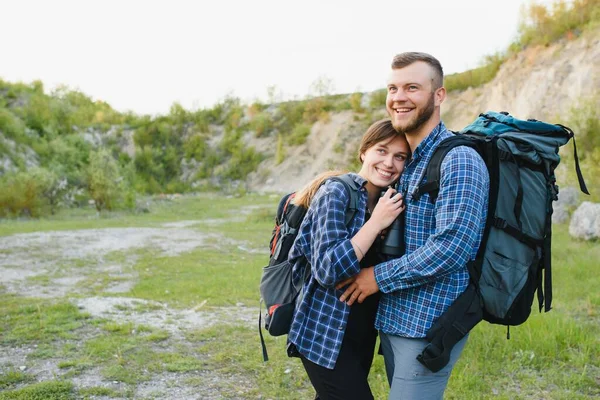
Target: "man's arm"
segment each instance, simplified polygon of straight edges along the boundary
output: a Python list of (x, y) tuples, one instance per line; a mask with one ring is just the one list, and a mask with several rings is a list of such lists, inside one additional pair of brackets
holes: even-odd
[(473, 149), (462, 147), (458, 147), (449, 152), (442, 163), (440, 187), (435, 209), (436, 228), (434, 233), (427, 239), (426, 243), (415, 251), (398, 259), (379, 264), (374, 268), (374, 276), (380, 290), (386, 293), (418, 286), (426, 284), (454, 272), (460, 268), (464, 268), (474, 250), (479, 244), (481, 230), (484, 226), (489, 188), (489, 176), (484, 163)]

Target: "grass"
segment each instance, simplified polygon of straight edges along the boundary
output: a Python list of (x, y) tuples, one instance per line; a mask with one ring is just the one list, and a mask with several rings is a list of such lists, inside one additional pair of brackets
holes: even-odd
[[(4, 348), (34, 348), (27, 354), (27, 363), (48, 360), (56, 363), (55, 380), (36, 382), (35, 376), (14, 366), (3, 367), (0, 371), (0, 399), (64, 399), (104, 397), (111, 398), (134, 398), (136, 386), (157, 375), (180, 376), (182, 383), (192, 387), (216, 386), (223, 397), (289, 399), (310, 398), (314, 392), (298, 359), (287, 358), (285, 351), (285, 337), (265, 337), (270, 357), (270, 362), (263, 363), (256, 326), (222, 324), (205, 329), (183, 331), (184, 338), (176, 338), (166, 330), (127, 321), (127, 312), (155, 312), (165, 307), (172, 309), (215, 308), (243, 303), (250, 306), (258, 305), (257, 287), (266, 254), (253, 253), (220, 240), (192, 251), (168, 258), (152, 249), (138, 250), (132, 262), (138, 280), (130, 292), (118, 295), (152, 301), (121, 307), (124, 317), (117, 320), (95, 318), (80, 310), (66, 298), (50, 300), (17, 296), (0, 289), (0, 345)], [(600, 396), (600, 278), (597, 273), (600, 245), (595, 242), (581, 242), (569, 238), (567, 225), (556, 225), (553, 242), (554, 309), (548, 314), (538, 314), (536, 309), (526, 324), (511, 328), (511, 339), (506, 341), (506, 328), (482, 323), (475, 328), (450, 380), (446, 399), (584, 399)], [(95, 217), (93, 213), (76, 211), (48, 220), (3, 222), (0, 226), (0, 236), (23, 232), (129, 226), (159, 226), (163, 223), (182, 220), (227, 219), (223, 224), (201, 223), (188, 228), (204, 233), (220, 234), (228, 240), (243, 241), (245, 248), (266, 249), (277, 198), (264, 196), (222, 198), (212, 194), (155, 204), (152, 214)], [(376, 356), (369, 380), (377, 399), (385, 398), (388, 388), (381, 356)], [(101, 382), (120, 381), (119, 391), (99, 385), (83, 388), (76, 388), (70, 379), (85, 373), (97, 373)], [(116, 251), (105, 258), (116, 265), (133, 255)], [(240, 210), (249, 204), (266, 205), (243, 217)], [(110, 280), (99, 273), (93, 277), (104, 285)], [(230, 221), (232, 217), (240, 218), (241, 222)]]

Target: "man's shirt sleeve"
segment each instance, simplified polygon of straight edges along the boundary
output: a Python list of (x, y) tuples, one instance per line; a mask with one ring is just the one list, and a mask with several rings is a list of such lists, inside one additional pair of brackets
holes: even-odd
[[(473, 149), (459, 147), (450, 151), (445, 157), (441, 167), (440, 190), (435, 205), (435, 218), (436, 224), (434, 232), (421, 247), (403, 257), (375, 266), (375, 277), (380, 290), (385, 293), (423, 285), (445, 276), (465, 267), (475, 247), (479, 244), (481, 229), (486, 213), (486, 198), (488, 194), (489, 180), (487, 167)], [(430, 200), (421, 198), (420, 202)]]

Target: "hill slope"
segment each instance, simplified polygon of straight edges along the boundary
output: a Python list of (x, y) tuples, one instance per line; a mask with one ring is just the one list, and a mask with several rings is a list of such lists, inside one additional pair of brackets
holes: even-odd
[[(458, 130), (474, 120), (478, 114), (489, 110), (506, 111), (519, 118), (533, 118), (550, 122), (565, 121), (564, 116), (582, 100), (597, 98), (600, 85), (600, 29), (595, 29), (572, 41), (564, 40), (546, 47), (536, 47), (527, 49), (514, 56), (502, 65), (496, 77), (486, 85), (457, 92), (450, 92), (442, 108), (442, 119), (450, 129)], [(285, 192), (298, 189), (318, 173), (326, 170), (344, 168), (354, 156), (361, 136), (369, 122), (361, 119), (351, 112), (333, 114), (329, 123), (316, 122), (305, 144), (288, 149), (287, 159), (279, 165), (274, 164), (274, 143), (260, 142), (254, 143), (260, 151), (264, 151), (268, 157), (250, 177), (248, 184), (251, 190)], [(386, 116), (383, 108), (373, 119)]]

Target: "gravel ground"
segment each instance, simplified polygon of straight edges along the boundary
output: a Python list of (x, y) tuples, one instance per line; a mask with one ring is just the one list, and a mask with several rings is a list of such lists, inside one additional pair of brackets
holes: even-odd
[[(8, 292), (44, 298), (67, 298), (91, 316), (163, 329), (171, 333), (164, 346), (185, 346), (184, 335), (186, 330), (204, 328), (223, 323), (255, 325), (258, 309), (239, 304), (232, 307), (207, 307), (201, 304), (192, 309), (174, 310), (161, 303), (127, 297), (88, 297), (79, 283), (91, 274), (105, 273), (118, 281), (105, 289), (104, 293), (115, 294), (128, 292), (136, 282), (137, 276), (133, 268), (136, 261), (135, 255), (118, 262), (104, 260), (112, 252), (131, 252), (137, 249), (149, 248), (158, 249), (163, 255), (174, 256), (201, 247), (220, 245), (233, 245), (250, 252), (262, 251), (217, 235), (204, 233), (188, 228), (208, 222), (191, 220), (168, 223), (159, 228), (115, 228), (69, 231), (38, 232), (0, 237), (0, 282)], [(176, 373), (162, 372), (136, 385), (134, 399), (244, 399), (244, 392), (255, 385), (244, 377), (233, 375), (222, 376), (207, 370), (190, 373)], [(36, 350), (36, 346), (11, 348), (0, 346), (0, 373), (13, 367), (34, 376), (36, 381), (50, 380), (65, 374), (58, 366), (62, 359), (41, 359), (27, 356)], [(127, 389), (124, 383), (104, 380), (98, 369), (91, 368), (69, 379), (78, 387), (104, 387), (123, 392)], [(236, 388), (234, 393), (221, 394), (222, 387)], [(187, 384), (192, 380), (203, 384)], [(211, 225), (220, 223), (216, 221), (208, 221)]]

